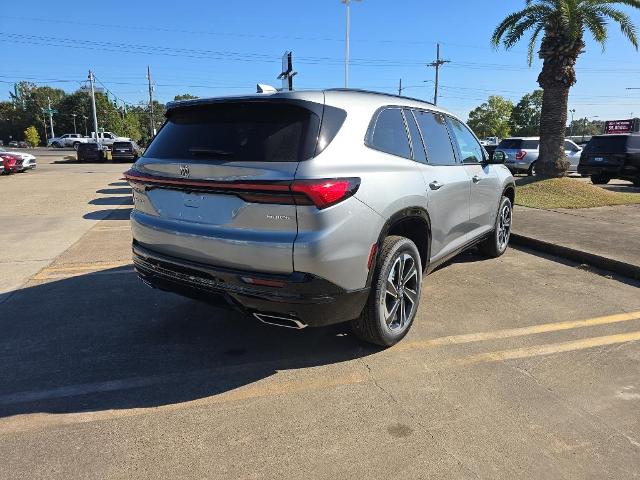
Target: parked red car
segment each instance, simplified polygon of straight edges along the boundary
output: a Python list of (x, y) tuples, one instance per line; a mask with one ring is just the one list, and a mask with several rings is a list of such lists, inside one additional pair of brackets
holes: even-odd
[(7, 174), (12, 173), (20, 169), (20, 166), (22, 162), (22, 159), (14, 155), (6, 153), (0, 153), (0, 158), (2, 161), (2, 167), (3, 165), (2, 173)]

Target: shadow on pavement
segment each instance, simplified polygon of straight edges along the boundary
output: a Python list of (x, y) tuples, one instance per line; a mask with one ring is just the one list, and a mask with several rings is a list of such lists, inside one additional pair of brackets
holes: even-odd
[(111, 209), (99, 210), (87, 213), (83, 215), (83, 219), (94, 220), (102, 220), (106, 219), (111, 220), (129, 220), (132, 208), (117, 208)]
[(104, 189), (100, 189), (96, 191), (96, 193), (103, 194), (119, 195), (122, 194), (131, 194), (133, 189), (129, 188), (106, 188)]
[[(119, 181), (115, 182), (109, 183), (109, 186), (118, 187), (129, 187), (129, 186), (128, 182), (124, 181)], [(130, 191), (130, 188), (129, 189)]]
[(64, 413), (98, 410), (162, 406), (212, 396), (268, 377), (283, 369), (294, 369), (342, 362), (373, 353), (377, 350), (357, 342), (350, 334), (346, 325), (297, 331), (263, 325), (238, 313), (220, 310), (205, 304), (145, 287), (131, 270), (131, 265), (94, 274), (87, 274), (17, 290), (1, 307), (0, 377), (0, 417), (38, 412)]
[(89, 204), (96, 205), (133, 205), (133, 198), (130, 196), (125, 197), (121, 196), (116, 197), (104, 197), (96, 198), (88, 202)]

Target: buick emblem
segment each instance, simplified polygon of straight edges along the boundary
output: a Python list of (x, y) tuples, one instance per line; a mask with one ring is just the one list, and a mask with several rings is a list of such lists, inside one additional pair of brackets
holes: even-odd
[(190, 173), (189, 166), (187, 165), (181, 165), (179, 169), (179, 175), (182, 177), (189, 177)]

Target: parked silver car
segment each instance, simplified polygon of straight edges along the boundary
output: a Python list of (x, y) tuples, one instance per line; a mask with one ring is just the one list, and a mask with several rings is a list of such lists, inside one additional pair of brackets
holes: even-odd
[[(539, 137), (512, 137), (504, 139), (500, 142), (496, 150), (504, 153), (506, 157), (505, 164), (513, 173), (526, 173), (530, 175), (535, 175), (536, 162), (539, 155)], [(570, 140), (565, 140), (565, 154), (569, 162), (568, 173), (576, 173), (582, 151), (582, 148)]]
[(377, 93), (339, 89), (303, 92), (286, 92), (227, 98), (200, 99), (168, 104), (166, 123), (146, 151), (125, 175), (133, 189), (134, 209), (131, 215), (134, 263), (140, 277), (150, 286), (236, 308), (266, 323), (295, 328), (352, 321), (353, 331), (361, 338), (380, 345), (392, 345), (404, 337), (416, 316), (424, 274), (476, 243), (487, 256), (499, 256), (506, 250), (510, 234), (515, 185), (509, 170), (503, 164), (492, 164), (475, 135), (458, 118), (424, 101)]

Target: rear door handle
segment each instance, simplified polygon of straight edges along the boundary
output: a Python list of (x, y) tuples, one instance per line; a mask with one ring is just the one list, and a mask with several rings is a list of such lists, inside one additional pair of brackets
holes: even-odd
[(432, 181), (429, 185), (429, 187), (433, 190), (438, 190), (444, 186), (445, 185), (437, 181)]
[(475, 175), (472, 177), (472, 181), (475, 183), (481, 182), (480, 181), (481, 179), (482, 178), (477, 175)]

